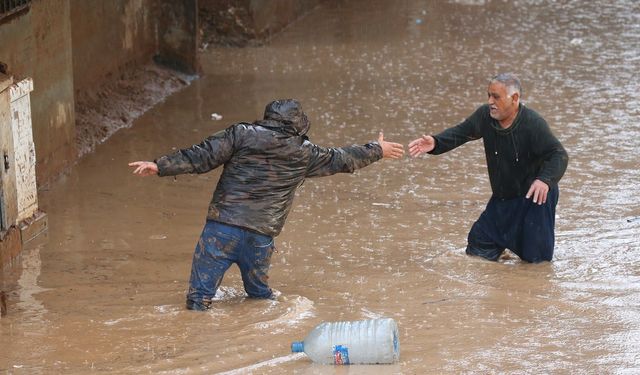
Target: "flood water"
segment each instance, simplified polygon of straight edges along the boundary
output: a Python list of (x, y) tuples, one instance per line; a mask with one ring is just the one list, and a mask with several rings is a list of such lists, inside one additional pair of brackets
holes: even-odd
[[(9, 293), (8, 315), (0, 320), (0, 373), (17, 374), (155, 373), (162, 374), (390, 374), (473, 373), (640, 374), (640, 206), (638, 156), (640, 145), (640, 3), (634, 0), (600, 1), (436, 1), (329, 0), (264, 46), (239, 49), (212, 48), (203, 53), (204, 76), (147, 113), (85, 158), (59, 181), (40, 194), (40, 207), (49, 215), (48, 235), (31, 242), (16, 265), (4, 270), (1, 287)], [(205, 313), (185, 311), (184, 302), (192, 255), (219, 172), (174, 178), (134, 177), (126, 163), (133, 160), (151, 160), (178, 147), (186, 147), (232, 123), (260, 119), (265, 104), (274, 98), (299, 98), (312, 121), (310, 140), (327, 147), (372, 141), (382, 129), (386, 139), (403, 143), (458, 123), (485, 101), (487, 79), (503, 70), (519, 73), (524, 85), (523, 102), (543, 115), (570, 154), (570, 164), (560, 185), (554, 262), (532, 265), (514, 258), (492, 263), (465, 256), (466, 235), (491, 195), (481, 142), (470, 143), (445, 155), (382, 161), (352, 174), (307, 180), (299, 190), (285, 230), (277, 239), (269, 283), (280, 294), (277, 300), (246, 300), (237, 266), (228, 271), (213, 310)], [(290, 355), (290, 342), (301, 339), (319, 322), (384, 317), (394, 318), (400, 327), (401, 362), (393, 365), (332, 367), (314, 364), (303, 355)], [(213, 122), (210, 114), (219, 113), (224, 119)]]

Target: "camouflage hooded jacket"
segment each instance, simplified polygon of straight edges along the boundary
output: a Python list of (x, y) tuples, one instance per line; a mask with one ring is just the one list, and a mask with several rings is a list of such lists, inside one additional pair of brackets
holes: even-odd
[(302, 184), (305, 178), (326, 176), (338, 173), (351, 173), (382, 158), (382, 149), (377, 142), (338, 148), (324, 148), (311, 143), (305, 135), (310, 125), (298, 101), (289, 99), (271, 102), (265, 109), (264, 119), (253, 123), (237, 123), (207, 138), (199, 144), (156, 159), (159, 177), (190, 173), (206, 173), (224, 164), (224, 168), (220, 177), (208, 210), (208, 219), (242, 227), (275, 237), (280, 233), (291, 208), (296, 189)]

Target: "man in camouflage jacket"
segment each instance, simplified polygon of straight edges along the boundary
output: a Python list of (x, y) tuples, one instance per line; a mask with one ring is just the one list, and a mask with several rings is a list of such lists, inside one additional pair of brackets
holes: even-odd
[(171, 176), (189, 173), (204, 173), (225, 165), (208, 209), (207, 220), (194, 254), (186, 308), (196, 310), (208, 309), (227, 269), (234, 263), (239, 265), (246, 293), (253, 298), (269, 298), (273, 294), (267, 283), (271, 255), (275, 248), (273, 238), (280, 233), (291, 208), (296, 189), (302, 184), (305, 178), (326, 176), (338, 173), (351, 173), (383, 158), (399, 158), (404, 154), (403, 145), (384, 141), (381, 133), (377, 142), (338, 148), (324, 148), (311, 143), (306, 136), (310, 124), (298, 101), (288, 99), (273, 101), (266, 106), (264, 119), (251, 123), (239, 122), (207, 138), (199, 144), (159, 158), (155, 162), (139, 161), (130, 163), (136, 174), (145, 175)]

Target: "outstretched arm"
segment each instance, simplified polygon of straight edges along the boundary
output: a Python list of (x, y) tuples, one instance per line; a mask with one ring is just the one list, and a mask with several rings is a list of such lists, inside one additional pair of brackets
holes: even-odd
[(127, 165), (135, 168), (133, 172), (134, 174), (138, 174), (142, 176), (158, 175), (158, 167), (155, 162), (145, 161), (135, 161), (137, 162), (132, 162)]
[(319, 177), (332, 175), (338, 173), (351, 173), (358, 169), (363, 168), (383, 158), (388, 158), (399, 159), (404, 153), (404, 149), (402, 144), (384, 141), (384, 137), (382, 132), (380, 132), (377, 142), (371, 142), (364, 145), (355, 145), (336, 148), (325, 148), (314, 145), (309, 142), (308, 144), (312, 149), (312, 155), (308, 165), (306, 177)]
[(435, 140), (432, 136), (428, 135), (422, 135), (421, 138), (416, 139), (409, 143), (409, 152), (412, 157), (417, 157), (423, 153), (432, 151), (435, 147)]
[(480, 107), (470, 116), (458, 125), (449, 128), (434, 136), (430, 135), (423, 135), (409, 143), (409, 152), (412, 157), (416, 157), (424, 153), (429, 153), (435, 155), (442, 154), (460, 146), (467, 142), (481, 138), (480, 124), (484, 122), (488, 116), (488, 106), (485, 105)]
[(205, 173), (218, 167), (226, 162), (232, 155), (234, 151), (234, 141), (236, 137), (235, 133), (245, 130), (241, 123), (231, 126), (224, 130), (220, 131), (205, 139), (199, 144), (194, 145), (157, 158), (154, 162), (146, 161), (138, 161), (130, 163), (129, 166), (134, 167), (134, 174), (139, 174), (145, 176), (156, 174), (161, 177), (166, 176), (173, 176), (182, 174)]

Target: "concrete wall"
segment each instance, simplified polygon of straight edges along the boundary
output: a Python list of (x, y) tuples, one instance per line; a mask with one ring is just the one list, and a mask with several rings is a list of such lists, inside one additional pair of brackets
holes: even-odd
[[(200, 43), (199, 12), (203, 9), (216, 16), (209, 25), (215, 30), (231, 34), (240, 30), (243, 38), (266, 40), (324, 0), (43, 0), (33, 0), (28, 9), (0, 21), (0, 72), (0, 85), (6, 86), (32, 77), (34, 88), (30, 95), (32, 130), (36, 159), (36, 176), (38, 186), (42, 186), (56, 179), (64, 169), (73, 165), (77, 159), (76, 140), (76, 99), (87, 92), (100, 91), (100, 87), (120, 78), (124, 71), (155, 61), (190, 74), (198, 72), (198, 50)], [(15, 227), (18, 196), (15, 191), (15, 182), (7, 179), (8, 174), (1, 174), (0, 191), (5, 204), (1, 214), (8, 218), (0, 242), (0, 265), (16, 255), (19, 248), (20, 234)], [(0, 168), (4, 168), (3, 155), (5, 151), (13, 158), (16, 148), (10, 143), (11, 113), (8, 95), (0, 95)]]
[(122, 69), (150, 62), (154, 56), (158, 56), (158, 60), (188, 73), (193, 73), (197, 64), (197, 0), (172, 1), (168, 0), (71, 0), (71, 13), (73, 49), (74, 83), (76, 93), (94, 89), (106, 80), (117, 76)]
[(258, 37), (263, 38), (267, 38), (280, 31), (289, 24), (318, 5), (322, 0), (278, 0), (274, 1), (264, 0), (250, 0), (248, 5), (253, 18), (253, 23)]
[(158, 19), (160, 23), (159, 44), (159, 50), (155, 57), (155, 61), (172, 68), (190, 74), (196, 74), (199, 70), (199, 66), (197, 57), (200, 42), (199, 33), (198, 8), (198, 0), (184, 0), (180, 1), (163, 1), (158, 8), (159, 12)]
[(34, 90), (31, 94), (32, 108), (33, 138), (36, 149), (37, 165), (36, 175), (39, 184), (49, 181), (75, 160), (75, 148), (74, 143), (75, 131), (71, 37), (70, 8), (69, 0), (33, 1), (28, 12), (0, 24), (0, 62), (7, 64), (7, 73), (14, 76), (14, 82), (26, 77), (32, 77), (34, 82)]
[(157, 60), (190, 73), (197, 71), (197, 0), (172, 1), (167, 0), (40, 0), (32, 2), (29, 10), (8, 20), (0, 20), (0, 62), (7, 64), (7, 74), (14, 76), (15, 82), (25, 77), (33, 77), (34, 89), (31, 95), (32, 106), (33, 134), (37, 158), (37, 179), (39, 186), (51, 181), (76, 161), (75, 138), (75, 97), (88, 90), (92, 90), (111, 79), (117, 78), (122, 70), (138, 65), (152, 62), (154, 56), (160, 56)]
[(263, 42), (306, 13), (310, 11), (324, 0), (199, 0), (200, 23), (205, 35), (205, 42), (224, 45), (241, 46)]
[(25, 77), (33, 78), (34, 90), (31, 94), (33, 136), (36, 152), (36, 182), (41, 186), (51, 181), (76, 161), (75, 136), (75, 98), (117, 77), (123, 69), (150, 62), (151, 59), (192, 74), (198, 70), (197, 51), (199, 43), (198, 9), (208, 9), (224, 15), (236, 14), (232, 19), (215, 21), (218, 26), (225, 22), (246, 23), (252, 38), (267, 38), (317, 5), (321, 0), (89, 0), (38, 0), (31, 3), (30, 9), (22, 14), (0, 22), (0, 62), (7, 64), (7, 73), (17, 81)]
[(157, 23), (152, 13), (158, 1), (152, 0), (112, 1), (94, 0), (71, 0), (71, 24), (73, 52), (73, 66), (74, 86), (76, 93), (95, 88), (127, 66), (148, 62), (157, 49)]
[[(32, 78), (34, 87), (30, 97), (33, 140), (36, 158), (35, 165), (37, 184), (41, 187), (57, 178), (64, 169), (73, 165), (77, 159), (76, 140), (76, 98), (120, 78), (123, 71), (152, 63), (153, 59), (190, 73), (197, 71), (197, 0), (34, 0), (26, 10), (0, 20), (0, 73), (0, 84), (6, 86), (28, 77)], [(2, 215), (8, 218), (0, 240), (0, 268), (20, 251), (20, 232), (16, 227), (16, 202), (24, 203), (26, 195), (18, 196), (15, 190), (15, 181), (11, 181), (3, 174), (0, 179), (0, 194), (6, 206), (2, 208)], [(10, 144), (12, 110), (6, 105), (9, 95), (1, 95), (0, 100), (0, 150), (0, 167), (3, 167), (4, 150), (13, 158), (16, 151)], [(30, 229), (20, 227), (21, 232), (28, 234)], [(33, 155), (31, 148), (26, 156)], [(27, 212), (33, 211), (29, 205)]]

